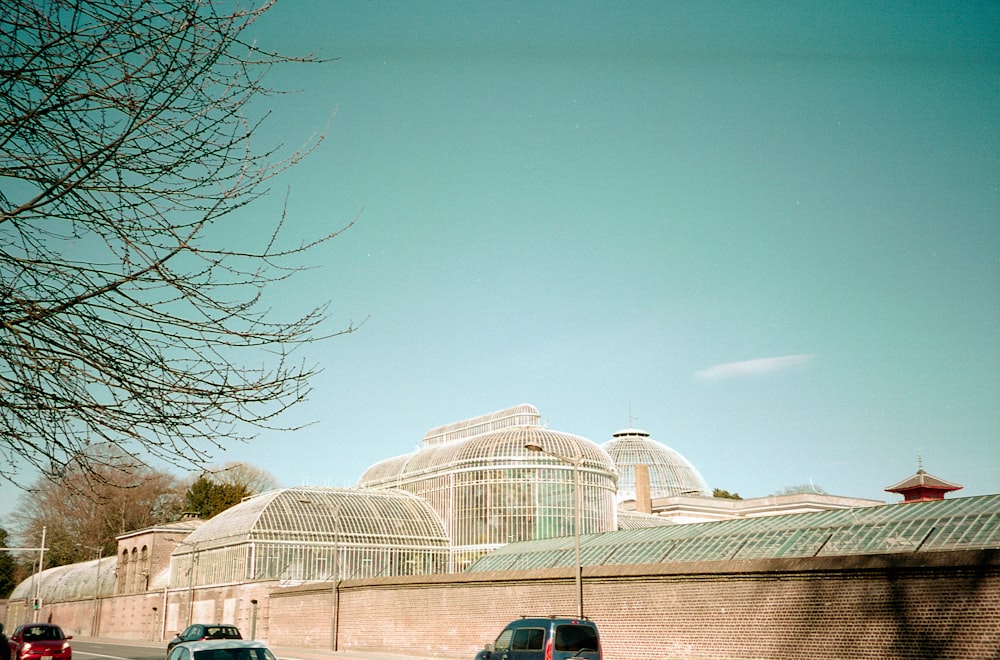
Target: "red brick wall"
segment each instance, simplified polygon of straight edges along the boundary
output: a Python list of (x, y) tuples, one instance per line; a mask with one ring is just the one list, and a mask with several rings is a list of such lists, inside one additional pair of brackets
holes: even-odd
[[(584, 571), (585, 611), (601, 628), (606, 660), (644, 660), (670, 658), (851, 658), (996, 660), (1000, 655), (1000, 551), (912, 555), (658, 565)], [(575, 608), (574, 585), (570, 572), (537, 571), (486, 575), (347, 582), (340, 587), (339, 650), (390, 650), (417, 655), (469, 658), (509, 620), (526, 613), (572, 613)], [(329, 589), (302, 587), (272, 593), (272, 645), (289, 645), (294, 638), (276, 633), (293, 624), (314, 629), (319, 646), (328, 649), (332, 598)]]
[[(831, 659), (835, 658), (995, 660), (1000, 657), (1000, 550), (690, 564), (666, 564), (588, 569), (584, 573), (585, 612), (601, 629), (606, 660), (647, 660), (721, 658)], [(381, 651), (467, 660), (509, 620), (523, 614), (571, 614), (575, 608), (574, 580), (570, 571), (530, 571), (503, 573), (344, 581), (339, 588), (338, 650)], [(194, 591), (195, 613), (237, 623), (248, 637), (252, 621), (251, 599), (257, 599), (257, 636), (278, 647), (331, 648), (333, 590), (329, 584), (281, 588), (256, 584)], [(168, 621), (184, 623), (187, 616), (187, 590), (102, 599), (101, 635), (152, 640), (161, 626), (165, 599)], [(46, 604), (43, 615), (88, 633), (92, 603)]]

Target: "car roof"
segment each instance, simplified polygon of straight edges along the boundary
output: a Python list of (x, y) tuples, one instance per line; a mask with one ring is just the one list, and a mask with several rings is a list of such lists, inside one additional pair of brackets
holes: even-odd
[(562, 625), (570, 624), (575, 625), (591, 626), (596, 628), (596, 624), (592, 621), (586, 618), (568, 617), (524, 617), (510, 622), (507, 627), (517, 627), (525, 625), (540, 626), (544, 627), (551, 624)]
[(193, 652), (203, 650), (233, 648), (237, 649), (242, 648), (267, 648), (266, 643), (256, 640), (232, 639), (220, 639), (216, 640), (207, 640), (184, 642), (177, 645), (175, 647), (184, 647), (189, 649)]

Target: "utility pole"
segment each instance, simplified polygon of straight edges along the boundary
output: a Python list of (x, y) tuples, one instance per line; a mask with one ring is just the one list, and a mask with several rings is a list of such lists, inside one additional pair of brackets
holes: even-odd
[(43, 525), (41, 542), (39, 550), (38, 569), (36, 573), (37, 577), (34, 581), (33, 623), (37, 623), (41, 604), (39, 599), (40, 581), (40, 574), (43, 568), (44, 562), (45, 543), (46, 537), (47, 527)]
[(571, 465), (573, 470), (574, 498), (573, 508), (574, 514), (574, 569), (577, 613), (577, 617), (583, 618), (583, 597), (581, 552), (580, 545), (582, 496), (580, 480), (580, 470), (583, 460), (582, 452), (577, 448), (577, 454), (572, 457), (566, 456), (554, 451), (550, 451), (537, 444), (530, 443), (524, 445), (524, 448), (534, 452), (540, 452), (551, 456)]
[[(44, 554), (45, 546), (44, 548), (45, 530), (43, 526), (42, 547), (0, 547), (0, 551), (36, 551)], [(37, 603), (38, 593), (38, 589), (36, 575), (34, 572), (32, 575), (32, 581), (35, 586), (34, 591), (34, 595), (35, 603)], [(33, 622), (37, 622), (37, 609), (35, 614)], [(40, 555), (39, 565), (41, 565), (41, 557)]]

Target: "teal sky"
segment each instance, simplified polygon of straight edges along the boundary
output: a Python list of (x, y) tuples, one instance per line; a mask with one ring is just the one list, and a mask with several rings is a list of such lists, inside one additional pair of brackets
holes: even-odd
[(323, 65), (277, 70), (269, 83), (298, 93), (271, 99), (267, 138), (295, 145), (326, 129), (328, 137), (314, 154), (274, 184), (274, 194), (240, 215), (248, 229), (272, 220), (289, 185), (289, 222), (293, 233), (311, 236), (362, 215), (355, 227), (312, 255), (316, 267), (274, 297), (291, 310), (331, 300), (331, 329), (367, 318), (359, 332), (306, 348), (300, 356), (323, 367), (310, 400), (284, 421), (316, 423), (295, 433), (268, 433), (217, 458), (252, 462), (273, 472), (284, 485), (352, 485), (369, 464), (417, 449), (426, 429), (527, 401), (537, 406), (550, 427), (602, 443), (631, 423), (688, 457), (712, 486), (754, 497), (810, 481), (835, 494), (897, 501), (882, 489), (914, 473), (920, 455), (928, 472), (966, 487), (956, 495), (1000, 493), (1000, 5), (992, 2), (341, 2), (283, 0), (252, 31), (262, 47), (338, 59)]

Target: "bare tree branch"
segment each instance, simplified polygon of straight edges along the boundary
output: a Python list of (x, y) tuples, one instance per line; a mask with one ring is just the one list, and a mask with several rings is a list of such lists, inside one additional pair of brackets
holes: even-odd
[[(322, 136), (282, 158), (275, 149), (256, 152), (251, 139), (266, 116), (252, 116), (251, 102), (274, 92), (263, 85), (263, 76), (275, 65), (318, 61), (264, 52), (241, 36), (272, 4), (246, 8), (235, 0), (9, 0), (0, 5), (0, 438), (0, 475), (14, 482), (26, 465), (56, 476), (85, 454), (93, 443), (111, 443), (136, 460), (196, 467), (211, 459), (212, 450), (248, 437), (307, 396), (315, 367), (293, 359), (295, 346), (320, 338), (328, 309), (322, 304), (290, 320), (277, 317), (263, 302), (264, 289), (299, 272), (298, 257), (354, 224), (282, 248), (283, 213), (259, 250), (220, 238), (219, 224), (238, 222), (234, 213), (267, 192), (265, 183), (315, 148)], [(325, 336), (353, 332), (352, 325)]]

